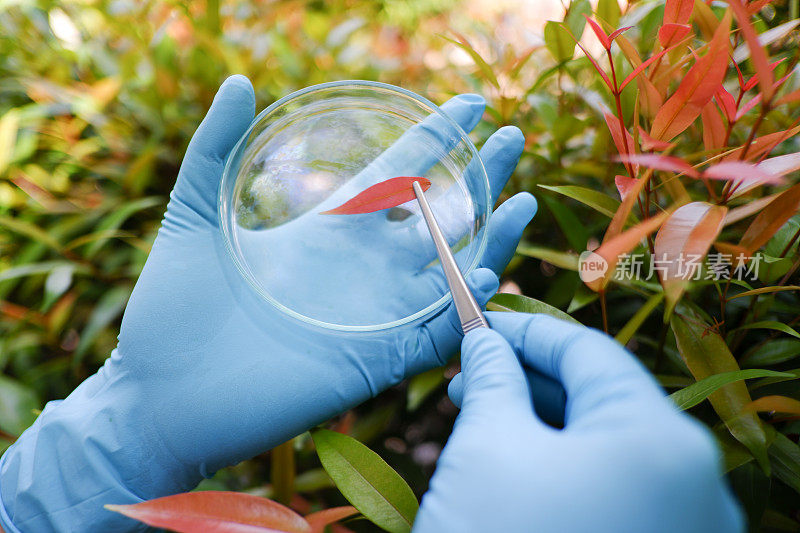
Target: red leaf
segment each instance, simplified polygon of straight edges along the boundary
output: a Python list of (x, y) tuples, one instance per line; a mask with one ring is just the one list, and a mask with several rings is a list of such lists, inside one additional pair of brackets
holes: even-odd
[(756, 14), (759, 11), (764, 7), (769, 4), (773, 0), (753, 0), (747, 7), (748, 12), (752, 15)]
[(715, 94), (716, 99), (724, 113), (729, 123), (735, 122), (737, 109), (735, 98), (723, 87), (721, 86)]
[(343, 519), (354, 515), (358, 513), (357, 509), (351, 506), (345, 506), (327, 509), (306, 515), (305, 519), (311, 527), (311, 533), (323, 533), (326, 526)]
[(667, 48), (681, 41), (690, 33), (691, 29), (690, 25), (669, 23), (670, 24), (664, 24), (659, 30), (658, 35), (658, 39), (663, 48)]
[[(754, 97), (750, 100), (738, 110), (736, 116), (736, 120), (738, 120), (757, 105), (762, 99), (762, 94), (764, 93), (759, 93)], [(777, 89), (792, 75), (792, 71), (774, 84), (774, 88)]]
[(620, 28), (616, 30), (609, 35), (609, 40), (612, 42), (621, 34), (627, 30), (632, 28), (632, 26), (630, 26), (626, 27)]
[[(603, 242), (605, 242), (620, 234), (625, 227), (631, 211), (640, 193), (650, 177), (645, 177), (631, 181), (634, 181), (626, 190), (621, 203), (614, 215), (604, 235)], [(614, 183), (618, 183), (619, 178), (624, 176), (617, 176)]]
[(766, 206), (753, 221), (744, 234), (739, 244), (748, 250), (750, 256), (768, 241), (797, 211), (800, 206), (800, 183), (788, 189), (782, 193)]
[[(620, 154), (628, 154), (633, 153), (634, 143), (632, 136), (625, 128), (624, 133), (624, 142), (623, 139), (623, 130), (622, 130), (618, 119), (616, 116), (609, 113), (604, 113), (604, 117), (611, 134), (614, 143), (617, 149)], [(638, 172), (638, 165), (634, 165), (634, 172)], [(626, 148), (626, 142), (627, 144), (627, 151)]]
[(583, 46), (574, 35), (565, 23), (560, 25), (565, 29), (590, 61), (595, 69), (600, 75), (606, 85), (609, 89), (613, 91), (613, 85), (611, 81), (608, 76), (593, 57)]
[(745, 190), (763, 184), (780, 184), (784, 182), (783, 178), (755, 165), (751, 163), (739, 161), (727, 161), (710, 166), (701, 174), (704, 178), (727, 181), (732, 181), (732, 190), (734, 189), (740, 193)]
[(781, 105), (798, 101), (800, 101), (800, 88), (787, 94), (778, 100), (777, 105)]
[(607, 50), (611, 48), (611, 42), (608, 35), (606, 34), (598, 24), (586, 15), (584, 13), (584, 16), (597, 37), (600, 41), (601, 45)]
[(758, 168), (771, 174), (780, 176), (800, 170), (800, 152), (778, 156), (764, 160), (758, 164)]
[(750, 21), (750, 16), (745, 7), (742, 0), (727, 0), (736, 16), (741, 32), (750, 51), (750, 58), (754, 66), (762, 94), (769, 101), (774, 93), (774, 89), (773, 85), (774, 81), (766, 52), (759, 42), (757, 34)]
[(633, 188), (639, 181), (638, 179), (632, 178), (622, 175), (616, 175), (615, 178), (615, 184), (620, 195), (620, 199), (624, 201)]
[(710, 44), (708, 52), (693, 65), (679, 85), (675, 92), (664, 104), (655, 117), (651, 130), (651, 136), (657, 139), (668, 140), (685, 130), (700, 114), (703, 108), (718, 90), (723, 80), (727, 66), (728, 49), (730, 44), (728, 34), (731, 18), (727, 10), (725, 16), (718, 27)]
[(639, 125), (639, 130), (641, 142), (641, 148), (646, 151), (653, 150), (662, 151), (670, 148), (674, 146), (674, 143), (670, 143), (665, 141), (654, 139)]
[(700, 259), (704, 257), (723, 227), (727, 208), (702, 202), (693, 202), (679, 207), (661, 227), (655, 239), (654, 248), (654, 259), (659, 265), (659, 275), (665, 294), (669, 310), (673, 307), (683, 293), (688, 283), (692, 278), (700, 264)]
[[(751, 79), (746, 82), (742, 88), (744, 92), (745, 92), (753, 88), (758, 82), (758, 76), (754, 75)], [(774, 72), (775, 68), (782, 62), (786, 59), (782, 58), (770, 64), (770, 70)]]
[(713, 101), (709, 101), (703, 109), (701, 114), (701, 118), (703, 126), (703, 140), (705, 149), (709, 151), (713, 151), (720, 148), (724, 145), (726, 130), (721, 116), (716, 105)]
[(618, 160), (624, 162), (637, 163), (649, 168), (677, 173), (681, 173), (693, 178), (698, 178), (700, 173), (685, 161), (677, 157), (653, 154), (635, 154), (633, 155), (620, 155)]
[(105, 505), (106, 508), (142, 522), (153, 527), (165, 528), (182, 533), (195, 533), (199, 531), (213, 531), (217, 533), (240, 533), (275, 532), (310, 533), (310, 527), (307, 521), (289, 508), (267, 499), (243, 493), (216, 491), (204, 491), (184, 493), (155, 499), (132, 505)]
[(328, 215), (337, 214), (343, 215), (348, 214), (358, 214), (369, 213), (397, 206), (414, 199), (415, 195), (412, 188), (413, 182), (419, 182), (424, 192), (432, 185), (428, 179), (420, 177), (404, 176), (389, 179), (369, 187), (354, 197), (338, 207), (319, 213)]
[(672, 50), (672, 48), (664, 50), (653, 56), (638, 66), (628, 75), (620, 86), (620, 90), (623, 89), (645, 69), (652, 63), (657, 60), (665, 54)]
[(663, 20), (663, 24), (668, 24), (672, 23), (679, 24), (685, 24), (689, 21), (694, 5), (694, 0), (667, 0), (666, 2)]

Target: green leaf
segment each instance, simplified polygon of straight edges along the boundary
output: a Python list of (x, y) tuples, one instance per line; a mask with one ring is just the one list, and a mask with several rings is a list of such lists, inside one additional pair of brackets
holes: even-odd
[(361, 443), (350, 437), (333, 431), (318, 428), (310, 431), (322, 465), (346, 499), (373, 523), (392, 533), (410, 532), (418, 507), (418, 503), (411, 489), (402, 478), (381, 457)]
[(556, 186), (545, 185), (539, 184), (538, 186), (545, 189), (556, 192), (576, 200), (611, 218), (612, 218), (619, 207), (620, 202), (609, 196), (599, 191), (583, 187), (570, 185)]
[(109, 232), (107, 236), (93, 241), (88, 246), (86, 250), (85, 257), (92, 258), (113, 235), (110, 232), (117, 229), (131, 216), (137, 212), (152, 207), (162, 205), (163, 199), (159, 197), (146, 197), (131, 201), (115, 209), (102, 220), (95, 228), (96, 233), (105, 232)]
[[(696, 380), (700, 381), (714, 375), (741, 370), (720, 334), (709, 329), (708, 325), (699, 314), (687, 306), (681, 306), (679, 312), (673, 313), (670, 322), (681, 357)], [(738, 381), (723, 386), (708, 396), (713, 407), (732, 435), (749, 449), (766, 473), (769, 473), (769, 462), (767, 456), (767, 438), (761, 422), (756, 413), (741, 413), (752, 400), (745, 383)]]
[(607, 22), (611, 26), (615, 28), (618, 26), (619, 20), (621, 15), (621, 11), (617, 0), (599, 0), (597, 6), (596, 12), (598, 17)]
[(30, 426), (36, 418), (35, 410), (39, 409), (41, 405), (34, 391), (16, 381), (0, 374), (0, 429), (17, 436)]
[(622, 346), (626, 345), (648, 317), (658, 306), (664, 298), (664, 293), (656, 293), (649, 298), (636, 312), (633, 316), (617, 334), (615, 338)]
[(788, 286), (780, 286), (762, 287), (762, 288), (745, 291), (729, 298), (728, 301), (738, 298), (763, 294), (776, 292), (789, 291), (800, 290), (800, 286), (790, 285)]
[(0, 216), (0, 226), (19, 234), (23, 235), (41, 243), (57, 251), (61, 251), (62, 246), (51, 234), (35, 225), (20, 218), (13, 218), (4, 216)]
[(591, 16), (592, 12), (592, 8), (589, 0), (572, 0), (569, 5), (568, 12), (564, 20), (565, 23), (578, 40), (580, 39), (583, 33), (586, 23), (584, 15)]
[(799, 493), (800, 493), (800, 447), (783, 434), (776, 432), (775, 439), (769, 449), (769, 454), (774, 473), (782, 481)]
[(791, 375), (791, 377), (771, 378), (764, 378), (757, 381), (750, 385), (750, 391), (766, 386), (791, 380), (800, 379), (800, 369), (792, 369), (783, 371), (782, 373)]
[(799, 333), (788, 325), (775, 321), (759, 321), (757, 322), (751, 323), (734, 329), (733, 331), (753, 329), (769, 329), (783, 332), (795, 337), (800, 338), (800, 333)]
[(61, 268), (70, 268), (74, 271), (86, 272), (86, 268), (80, 267), (68, 261), (45, 261), (47, 262), (32, 263), (16, 266), (0, 272), (0, 282), (12, 279), (34, 275), (48, 273)]
[(579, 262), (577, 254), (563, 252), (546, 248), (530, 245), (526, 243), (520, 243), (517, 248), (516, 253), (524, 256), (531, 257), (545, 261), (565, 270), (578, 271)]
[(407, 410), (412, 411), (416, 410), (432, 392), (436, 390), (444, 381), (444, 372), (440, 366), (413, 377), (409, 381), (407, 393)]
[(732, 470), (728, 475), (732, 488), (739, 502), (745, 510), (749, 524), (759, 524), (769, 500), (771, 487), (770, 478), (751, 461)]
[(558, 21), (547, 21), (544, 30), (544, 38), (546, 46), (557, 62), (561, 63), (572, 58), (574, 54), (575, 42), (566, 30)]
[(12, 109), (0, 117), (0, 174), (1, 176), (13, 159), (19, 125), (19, 114), (16, 109)]
[(800, 341), (792, 339), (777, 339), (769, 342), (761, 346), (754, 351), (745, 355), (741, 362), (746, 366), (770, 366), (788, 361), (800, 356)]
[(721, 373), (706, 377), (670, 395), (670, 397), (676, 404), (680, 410), (684, 410), (689, 409), (697, 405), (722, 387), (728, 384), (748, 379), (768, 377), (791, 378), (792, 374), (768, 370), (758, 369), (748, 369)]
[(560, 228), (564, 233), (569, 243), (573, 250), (580, 251), (585, 250), (588, 238), (588, 232), (584, 225), (571, 209), (566, 205), (549, 196), (543, 196), (543, 200), (553, 215)]
[(599, 294), (589, 289), (582, 282), (576, 289), (567, 309), (567, 313), (571, 313), (584, 307), (599, 299)]
[(581, 324), (577, 320), (559, 309), (541, 301), (526, 296), (504, 293), (498, 293), (487, 303), (487, 310), (494, 311), (536, 313), (547, 314), (572, 323)]
[(442, 35), (444, 39), (454, 44), (466, 52), (471, 57), (478, 67), (484, 78), (491, 83), (494, 87), (499, 88), (499, 83), (491, 67), (484, 59), (469, 43), (464, 37), (459, 36), (459, 41)]

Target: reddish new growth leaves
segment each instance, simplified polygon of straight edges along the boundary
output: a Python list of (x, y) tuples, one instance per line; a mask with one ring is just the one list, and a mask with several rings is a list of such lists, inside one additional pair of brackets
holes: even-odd
[(431, 187), (431, 182), (427, 179), (422, 177), (405, 176), (392, 178), (376, 184), (368, 188), (338, 207), (319, 213), (329, 215), (340, 214), (340, 215), (369, 213), (394, 207), (414, 199), (415, 195), (412, 188), (413, 182), (419, 182), (424, 192)]
[(326, 525), (358, 513), (354, 507), (340, 507), (326, 510), (303, 517), (286, 507), (271, 500), (243, 493), (216, 491), (203, 491), (179, 494), (155, 499), (132, 505), (105, 505), (107, 509), (120, 513), (154, 527), (165, 528), (182, 533), (202, 531), (212, 531), (220, 533), (280, 533), (322, 533)]

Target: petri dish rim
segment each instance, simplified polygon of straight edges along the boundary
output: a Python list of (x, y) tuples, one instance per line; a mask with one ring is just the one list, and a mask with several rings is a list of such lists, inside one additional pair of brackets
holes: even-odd
[(405, 317), (385, 323), (361, 325), (347, 325), (319, 320), (300, 313), (281, 303), (264, 290), (242, 262), (232, 244), (235, 239), (225, 219), (229, 201), (225, 193), (227, 185), (236, 178), (231, 169), (234, 154), (238, 154), (244, 147), (254, 129), (262, 119), (290, 101), (313, 92), (322, 91), (333, 88), (364, 87), (382, 90), (409, 98), (443, 117), (455, 130), (464, 141), (477, 164), (484, 187), (487, 209), (483, 229), (478, 236), (478, 247), (474, 258), (463, 273), (465, 277), (475, 269), (484, 255), (488, 240), (487, 229), (492, 214), (491, 189), (485, 167), (477, 149), (463, 128), (438, 106), (429, 100), (404, 88), (386, 83), (366, 80), (340, 80), (310, 86), (291, 93), (281, 98), (260, 112), (253, 120), (226, 158), (218, 191), (217, 216), (227, 252), (239, 272), (258, 295), (281, 312), (304, 323), (328, 330), (344, 332), (371, 332), (391, 329), (432, 316), (443, 308), (453, 299), (449, 290), (440, 298), (419, 311)]

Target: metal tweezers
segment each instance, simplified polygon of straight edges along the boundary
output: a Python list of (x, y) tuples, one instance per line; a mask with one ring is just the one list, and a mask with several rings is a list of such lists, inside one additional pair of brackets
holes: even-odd
[(412, 186), (417, 199), (420, 205), (422, 213), (435, 245), (461, 324), (462, 330), (465, 336), (471, 330), (483, 327), (489, 328), (489, 324), (469, 288), (458, 266), (447, 242), (435, 218), (419, 182), (414, 182)]

